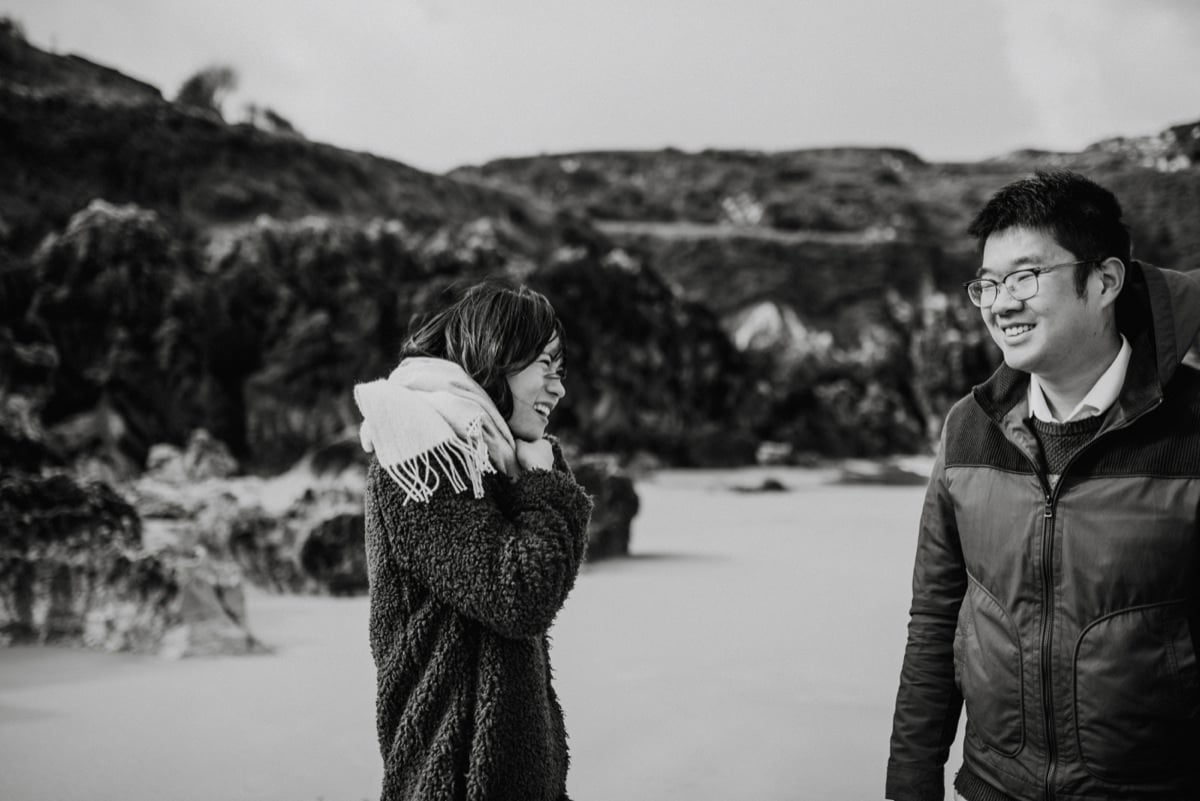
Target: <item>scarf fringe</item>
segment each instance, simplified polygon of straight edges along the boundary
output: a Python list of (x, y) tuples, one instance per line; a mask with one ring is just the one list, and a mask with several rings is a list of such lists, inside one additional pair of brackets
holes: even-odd
[[(477, 432), (467, 441), (451, 440), (438, 444), (433, 448), (397, 464), (380, 464), (403, 491), (405, 505), (410, 501), (428, 502), (439, 487), (444, 476), (449, 481), (455, 493), (462, 493), (470, 487), (474, 498), (483, 498), (483, 475), (497, 472), (489, 458), (486, 444)], [(480, 421), (474, 421), (471, 426), (477, 431), (480, 427)]]

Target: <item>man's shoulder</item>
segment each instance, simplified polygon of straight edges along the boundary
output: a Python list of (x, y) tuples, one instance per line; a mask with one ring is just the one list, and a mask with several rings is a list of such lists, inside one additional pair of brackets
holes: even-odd
[(1031, 468), (1029, 462), (1007, 438), (999, 424), (992, 418), (971, 393), (962, 398), (953, 405), (947, 414), (943, 431), (944, 460), (947, 467), (983, 466), (1018, 472), (1028, 472)]
[(946, 414), (945, 421), (945, 431), (950, 432), (961, 433), (965, 430), (982, 430), (989, 425), (989, 418), (974, 396), (974, 392), (969, 392), (954, 403)]

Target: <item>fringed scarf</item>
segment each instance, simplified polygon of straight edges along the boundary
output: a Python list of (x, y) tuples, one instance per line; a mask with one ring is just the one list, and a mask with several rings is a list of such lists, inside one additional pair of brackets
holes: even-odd
[(364, 419), (359, 435), (366, 452), (374, 452), (380, 464), (404, 491), (406, 501), (427, 502), (445, 477), (456, 492), (464, 492), (469, 485), (477, 499), (483, 496), (482, 475), (499, 471), (515, 478), (519, 472), (511, 430), (484, 389), (455, 362), (436, 358), (412, 357), (403, 360), (387, 378), (355, 385), (354, 398)]

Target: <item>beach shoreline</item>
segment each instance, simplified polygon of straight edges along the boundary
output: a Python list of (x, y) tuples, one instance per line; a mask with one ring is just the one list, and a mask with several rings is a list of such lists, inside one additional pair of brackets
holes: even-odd
[[(568, 787), (575, 801), (698, 799), (882, 798), (891, 714), (904, 642), (911, 566), (922, 492), (920, 487), (839, 486), (830, 471), (756, 468), (742, 471), (665, 471), (638, 482), (642, 508), (634, 523), (631, 557), (587, 564), (552, 631), (555, 680), (566, 718), (573, 758)], [(270, 654), (178, 660), (30, 646), (0, 650), (0, 797), (14, 801), (121, 799), (125, 801), (359, 801), (377, 798), (381, 771), (374, 729), (374, 672), (366, 639), (367, 599), (276, 595), (250, 589), (247, 602), (250, 629), (274, 650)], [(738, 492), (768, 476), (777, 478), (786, 491)]]

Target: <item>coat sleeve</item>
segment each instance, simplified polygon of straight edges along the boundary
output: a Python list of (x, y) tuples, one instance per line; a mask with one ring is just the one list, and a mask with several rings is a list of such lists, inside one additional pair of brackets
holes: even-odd
[(402, 503), (400, 495), (385, 472), (372, 463), (367, 492), (375, 494), (392, 553), (435, 597), (467, 616), (509, 638), (533, 637), (546, 632), (574, 584), (586, 548), (588, 524), (592, 502), (559, 457), (553, 470), (528, 470), (510, 486), (511, 504), (506, 515), (490, 492), (480, 499), (442, 486), (427, 503)]
[(954, 676), (953, 647), (958, 615), (968, 581), (952, 501), (947, 490), (945, 471), (945, 447), (943, 442), (933, 468), (922, 511), (913, 578), (913, 592), (907, 639), (895, 708), (886, 781), (886, 798), (896, 801), (941, 801), (944, 796), (944, 769), (957, 729), (963, 701)]

